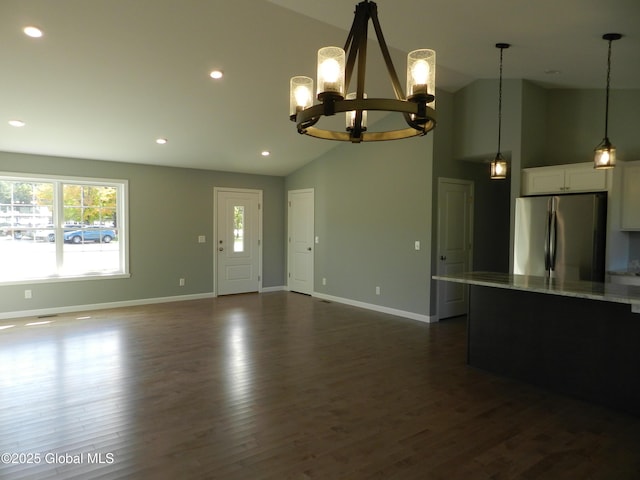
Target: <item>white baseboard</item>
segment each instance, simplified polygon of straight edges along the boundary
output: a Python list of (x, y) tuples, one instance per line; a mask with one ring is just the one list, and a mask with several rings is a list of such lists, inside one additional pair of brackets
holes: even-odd
[(328, 295), (322, 293), (314, 292), (313, 296), (320, 299), (336, 302), (384, 313), (415, 320), (426, 323), (433, 323), (439, 320), (436, 316), (430, 316), (401, 310), (368, 303), (345, 298)]
[(262, 288), (261, 293), (265, 293), (281, 291), (285, 291), (287, 287), (283, 286), (275, 286), (273, 287), (266, 287)]
[(213, 298), (213, 293), (206, 293), (202, 294), (194, 294), (168, 297), (150, 298), (94, 304), (82, 305), (73, 305), (69, 306), (9, 312), (0, 313), (0, 320), (16, 318), (46, 316), (60, 314), (93, 310), (98, 310), (114, 308), (164, 303)]
[[(203, 299), (216, 297), (213, 293), (205, 293), (201, 294), (197, 294), (154, 298), (150, 298), (94, 304), (79, 305), (9, 312), (0, 312), (0, 320), (16, 318), (45, 316), (92, 310), (96, 310), (164, 303), (184, 301)], [(346, 298), (338, 297), (315, 292), (311, 296), (321, 299), (349, 305), (370, 310), (428, 323), (438, 322), (438, 317), (425, 315), (358, 301)], [(262, 293), (282, 291), (288, 291), (287, 286), (263, 287)]]

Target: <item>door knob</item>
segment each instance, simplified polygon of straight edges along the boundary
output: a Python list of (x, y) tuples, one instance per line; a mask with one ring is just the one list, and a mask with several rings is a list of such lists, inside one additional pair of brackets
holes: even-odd
[(313, 249), (310, 247), (308, 247), (307, 250), (310, 251)]
[(444, 255), (443, 255), (439, 258), (443, 261), (444, 261), (448, 258)]
[(219, 247), (219, 251), (221, 251), (221, 252), (225, 249), (223, 247)]

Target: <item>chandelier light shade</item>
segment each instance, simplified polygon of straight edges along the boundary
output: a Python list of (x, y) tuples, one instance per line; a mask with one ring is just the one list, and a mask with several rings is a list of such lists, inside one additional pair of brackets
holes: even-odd
[(611, 60), (611, 47), (612, 41), (621, 39), (622, 35), (618, 33), (610, 33), (603, 35), (603, 39), (608, 41), (607, 71), (606, 88), (605, 113), (605, 127), (604, 138), (600, 144), (595, 148), (594, 163), (594, 169), (605, 169), (614, 168), (616, 161), (616, 149), (611, 143), (608, 137), (608, 125), (609, 103), (610, 82)]
[(407, 57), (407, 94), (410, 99), (418, 95), (432, 95), (435, 99), (435, 51), (428, 49), (419, 49), (409, 53)]
[(501, 134), (502, 112), (502, 86), (503, 64), (503, 50), (510, 47), (510, 44), (504, 43), (498, 43), (494, 46), (500, 50), (499, 71), (499, 81), (498, 104), (498, 138), (497, 153), (490, 166), (490, 179), (505, 179), (507, 176), (508, 165), (501, 153)]
[(305, 76), (296, 76), (291, 78), (290, 83), (290, 116), (295, 118), (298, 112), (310, 107), (313, 105), (313, 79)]
[(345, 63), (345, 53), (344, 49), (337, 47), (325, 47), (318, 50), (317, 68), (318, 98), (322, 98), (326, 95), (336, 99), (341, 99), (344, 97)]
[[(366, 0), (356, 5), (355, 17), (344, 47), (324, 47), (318, 51), (316, 99), (318, 103), (294, 100), (296, 96), (294, 90), (299, 87), (303, 77), (292, 77), (290, 84), (290, 120), (295, 122), (299, 133), (318, 138), (356, 143), (372, 141), (393, 140), (425, 135), (435, 127), (436, 121), (434, 106), (435, 94), (435, 51), (426, 49), (411, 51), (407, 61), (407, 97), (402, 89), (379, 23), (376, 3)], [(365, 92), (367, 41), (369, 22), (373, 24), (377, 39), (391, 82), (395, 98), (368, 98)], [(397, 130), (369, 132), (366, 123), (368, 111), (396, 112), (402, 115), (406, 126)], [(346, 131), (323, 129), (318, 125), (322, 117), (332, 116), (338, 113), (346, 113)], [(356, 91), (345, 95), (355, 75)]]
[[(355, 128), (357, 120), (356, 119), (358, 113), (355, 109), (346, 113), (346, 127), (347, 131), (351, 131)], [(367, 111), (361, 111), (362, 119), (361, 117), (360, 124), (363, 132), (367, 130)], [(351, 100), (356, 99), (357, 93), (354, 92), (347, 94), (346, 99)], [(363, 94), (363, 98), (367, 99), (367, 93)]]

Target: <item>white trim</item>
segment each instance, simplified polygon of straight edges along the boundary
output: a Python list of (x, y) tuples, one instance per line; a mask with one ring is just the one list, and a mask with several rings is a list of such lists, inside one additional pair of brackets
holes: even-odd
[(213, 296), (217, 297), (218, 288), (217, 269), (217, 264), (218, 212), (218, 194), (222, 192), (258, 194), (258, 237), (259, 242), (258, 249), (258, 293), (263, 292), (263, 244), (263, 212), (264, 208), (263, 193), (263, 189), (236, 188), (228, 187), (221, 187), (215, 186), (213, 190), (213, 274)]
[(35, 310), (29, 310), (0, 313), (0, 320), (27, 317), (35, 317), (45, 315), (51, 315), (65, 313), (80, 312), (92, 310), (99, 310), (123, 307), (137, 306), (164, 303), (177, 302), (213, 298), (215, 294), (211, 293), (183, 295), (179, 296), (151, 298), (103, 303), (83, 305), (75, 305), (51, 308), (46, 308)]
[[(438, 177), (436, 197), (437, 201), (436, 223), (437, 235), (436, 245), (437, 250), (434, 258), (435, 264), (435, 270), (439, 275), (443, 274), (440, 258), (442, 250), (441, 237), (442, 233), (441, 228), (443, 223), (442, 216), (442, 205), (440, 205), (440, 195), (444, 183), (448, 183), (468, 186), (470, 190), (470, 199), (468, 225), (469, 231), (469, 242), (468, 249), (469, 251), (467, 261), (466, 271), (470, 271), (473, 265), (474, 235), (475, 192), (475, 182), (470, 180), (446, 177)], [(440, 296), (444, 287), (441, 282), (437, 282), (435, 299), (436, 311), (435, 321), (439, 321), (440, 315), (442, 312), (442, 307), (440, 303)]]
[(13, 172), (0, 172), (0, 178), (12, 181), (29, 181), (50, 183), (54, 185), (53, 224), (61, 228), (61, 215), (64, 209), (63, 198), (63, 185), (97, 185), (115, 187), (117, 191), (117, 200), (116, 211), (119, 224), (115, 227), (118, 231), (119, 272), (88, 272), (77, 275), (67, 275), (61, 274), (64, 242), (60, 241), (55, 242), (56, 272), (54, 276), (28, 278), (21, 278), (17, 280), (5, 281), (0, 281), (0, 286), (18, 285), (28, 283), (46, 283), (60, 281), (82, 281), (95, 278), (126, 278), (130, 276), (129, 261), (129, 180), (120, 178), (85, 177)]
[(262, 288), (262, 291), (259, 293), (265, 293), (283, 291), (288, 291), (288, 289), (283, 285), (279, 286), (267, 287)]
[(314, 292), (312, 296), (321, 299), (349, 305), (388, 314), (406, 318), (426, 323), (433, 323), (438, 321), (437, 317), (415, 313), (368, 303), (340, 297), (337, 297), (321, 293)]
[(291, 213), (292, 195), (306, 194), (310, 194), (312, 207), (311, 216), (311, 220), (313, 231), (311, 241), (312, 257), (311, 261), (310, 282), (309, 291), (299, 292), (305, 294), (313, 294), (315, 286), (315, 247), (315, 188), (307, 188), (303, 189), (289, 190), (287, 196), (287, 229), (285, 241), (286, 241), (286, 266), (285, 277), (287, 291), (291, 291), (290, 287), (292, 262), (293, 252), (291, 243), (291, 239), (293, 227), (293, 218)]

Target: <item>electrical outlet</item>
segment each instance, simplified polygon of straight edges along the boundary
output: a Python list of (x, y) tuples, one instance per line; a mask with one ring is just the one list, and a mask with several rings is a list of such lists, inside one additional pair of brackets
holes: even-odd
[(375, 290), (376, 294), (376, 295), (380, 295), (381, 293), (381, 291), (380, 286), (376, 286)]
[(27, 299), (31, 299), (32, 297), (32, 290), (28, 289), (27, 288), (24, 292), (24, 298)]
[(180, 278), (179, 281), (179, 286), (183, 287), (184, 285), (185, 287), (185, 280), (184, 278)]
[(327, 283), (327, 279), (323, 277), (322, 280), (322, 285), (326, 285)]

